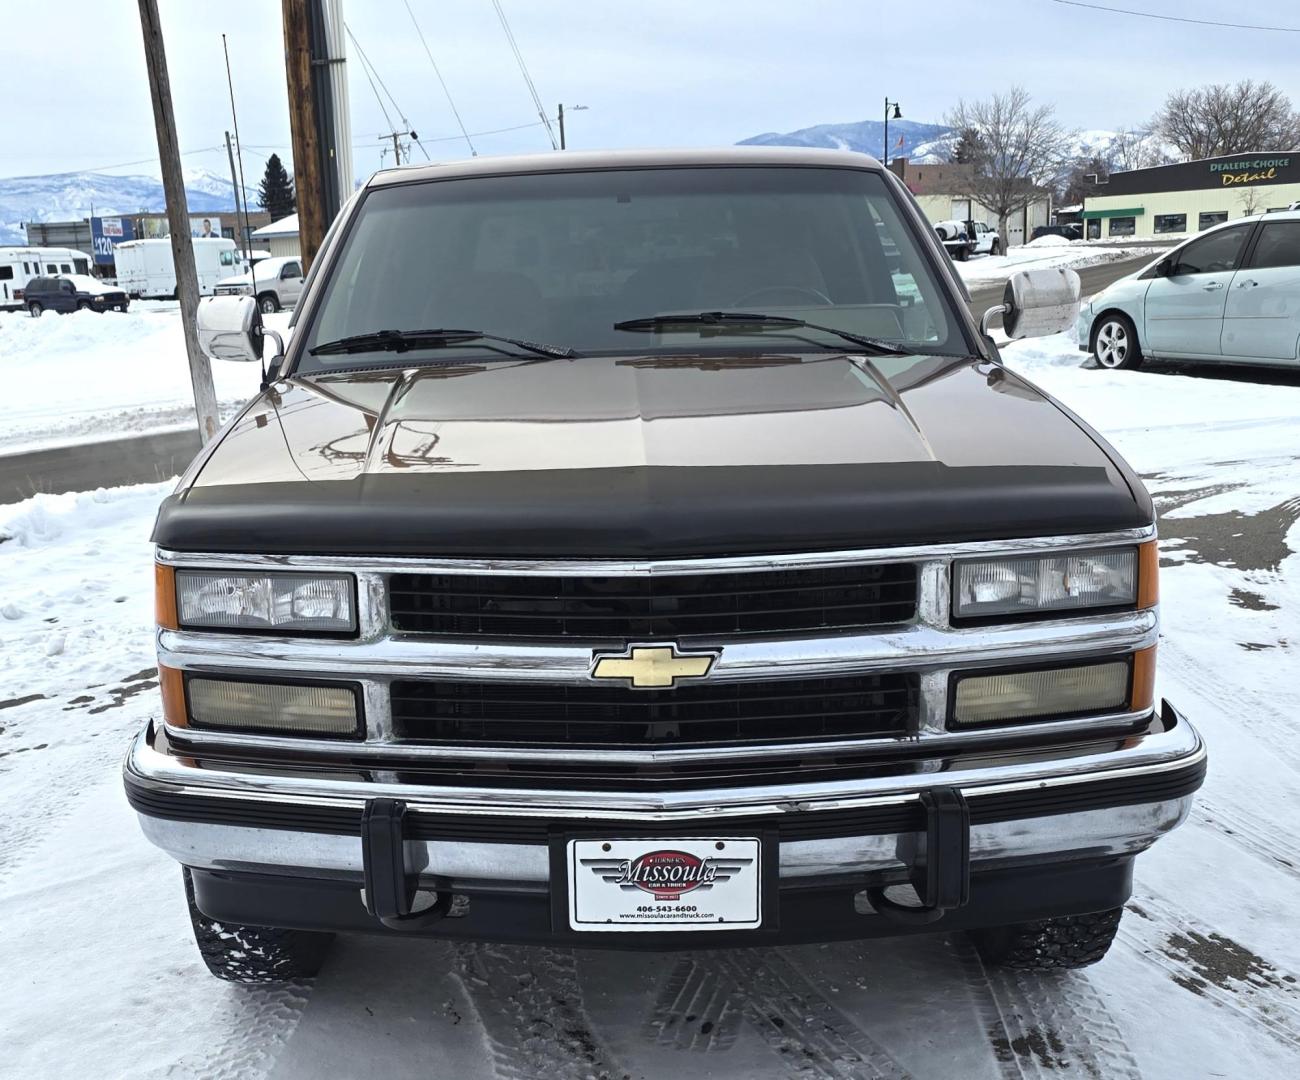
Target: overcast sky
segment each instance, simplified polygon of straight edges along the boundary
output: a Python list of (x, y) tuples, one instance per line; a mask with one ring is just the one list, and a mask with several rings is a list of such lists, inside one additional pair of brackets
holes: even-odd
[[(1300, 105), (1299, 33), (1232, 30), (1147, 19), (1034, 0), (502, 0), (544, 103), (589, 106), (569, 119), (570, 145), (581, 148), (727, 144), (761, 132), (880, 117), (885, 94), (900, 101), (906, 118), (939, 123), (956, 98), (980, 96), (1019, 82), (1073, 128), (1111, 128), (1142, 124), (1172, 88), (1248, 77), (1273, 80)], [(16, 175), (83, 170), (146, 160), (113, 172), (156, 172), (156, 148), (137, 12), (131, 0), (62, 0), (53, 8), (40, 3), (7, 4), (0, 56), (5, 101), (0, 111), (0, 175)], [(280, 8), (276, 0), (160, 0), (182, 148), (187, 162), (226, 172), (225, 152), (215, 153), (230, 122), (220, 35), (228, 34), (247, 172), (260, 177), (264, 154), (289, 144)], [(471, 134), (538, 121), (490, 0), (409, 0)], [(434, 159), (469, 155), (402, 0), (342, 0), (350, 27)], [(1109, 0), (1113, 5), (1186, 17), (1300, 27), (1296, 0), (1226, 4), (1219, 0)], [(381, 164), (378, 134), (389, 129), (355, 54), (348, 64), (356, 173), (361, 177)], [(545, 130), (535, 126), (474, 139), (480, 155), (548, 149)]]

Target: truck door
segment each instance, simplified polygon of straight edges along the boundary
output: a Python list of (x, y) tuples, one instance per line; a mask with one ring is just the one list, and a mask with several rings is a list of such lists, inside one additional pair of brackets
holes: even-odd
[(279, 289), (280, 301), (283, 306), (296, 306), (302, 294), (304, 281), (300, 261), (291, 261), (283, 267), (280, 274)]
[(7, 305), (13, 301), (12, 291), (14, 287), (14, 269), (12, 265), (0, 265), (0, 303)]

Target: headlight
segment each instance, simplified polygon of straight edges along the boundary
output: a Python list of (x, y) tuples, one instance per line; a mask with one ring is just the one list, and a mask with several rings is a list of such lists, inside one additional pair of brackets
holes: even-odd
[(1143, 573), (1155, 574), (1154, 558), (1139, 559), (1139, 548), (1131, 547), (1035, 556), (1007, 557), (960, 561), (954, 564), (953, 615), (960, 619), (1013, 616), (1091, 608), (1131, 606), (1139, 599), (1139, 561), (1143, 562)]
[(344, 574), (273, 573), (179, 570), (175, 572), (176, 611), (181, 629), (234, 630), (306, 634), (353, 634), (357, 628), (354, 579)]
[(188, 703), (188, 727), (267, 734), (320, 735), (359, 737), (363, 730), (354, 687), (292, 684), (190, 676), (186, 680)]
[(1029, 721), (1049, 721), (1100, 713), (1130, 711), (1131, 662), (1127, 659), (1048, 669), (955, 677), (950, 726), (956, 728), (994, 726)]

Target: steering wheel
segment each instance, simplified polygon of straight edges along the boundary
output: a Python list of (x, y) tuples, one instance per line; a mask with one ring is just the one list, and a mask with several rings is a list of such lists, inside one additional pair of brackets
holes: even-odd
[(733, 301), (731, 306), (741, 308), (747, 305), (758, 306), (764, 302), (780, 305), (789, 303), (796, 305), (811, 298), (817, 305), (834, 306), (834, 301), (825, 294), (814, 288), (792, 285), (764, 286), (745, 294)]

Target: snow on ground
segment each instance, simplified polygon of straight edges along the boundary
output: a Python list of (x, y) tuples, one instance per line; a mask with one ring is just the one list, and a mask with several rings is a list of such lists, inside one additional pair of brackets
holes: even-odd
[(1003, 280), (1018, 270), (1063, 267), (1078, 269), (1083, 267), (1135, 257), (1149, 253), (1152, 259), (1156, 258), (1160, 251), (1147, 247), (1130, 247), (1110, 246), (1102, 248), (1083, 243), (1042, 244), (1041, 239), (1026, 245), (1011, 247), (1005, 255), (973, 256), (966, 261), (953, 262), (960, 276), (969, 284), (982, 283)]
[[(0, 432), (0, 454), (137, 432), (193, 426), (193, 398), (178, 305), (174, 302), (135, 301), (126, 313), (79, 312), (63, 315), (49, 313), (36, 320), (24, 312), (0, 312)], [(213, 361), (215, 389), (224, 417), (257, 391), (260, 375), (256, 364)], [(283, 313), (266, 317), (269, 327), (284, 332), (290, 315)]]
[(1300, 940), (1294, 932), (1300, 869), (1300, 722), (1295, 713), (1300, 625), (1300, 389), (1294, 378), (1243, 382), (1173, 373), (1085, 370), (1069, 336), (1006, 347), (1005, 360), (1097, 425), (1148, 480), (1162, 515), (1163, 611), (1160, 689), (1200, 727), (1212, 749), (1210, 776), (1188, 823), (1138, 860), (1134, 899), (1110, 957), (1088, 971), (1057, 977), (987, 973), (959, 937), (939, 936), (729, 953), (636, 954), (342, 938), (315, 985), (251, 992), (207, 977), (191, 941), (177, 868), (143, 840), (122, 795), (117, 766), (130, 737), (157, 708), (153, 672), (149, 530), (165, 485), (36, 498), (0, 509), (0, 965), (0, 1077), (241, 1077), (292, 1080), (323, 1075), (526, 1080), (635, 1077), (792, 1078), (1164, 1078), (1300, 1076)]

